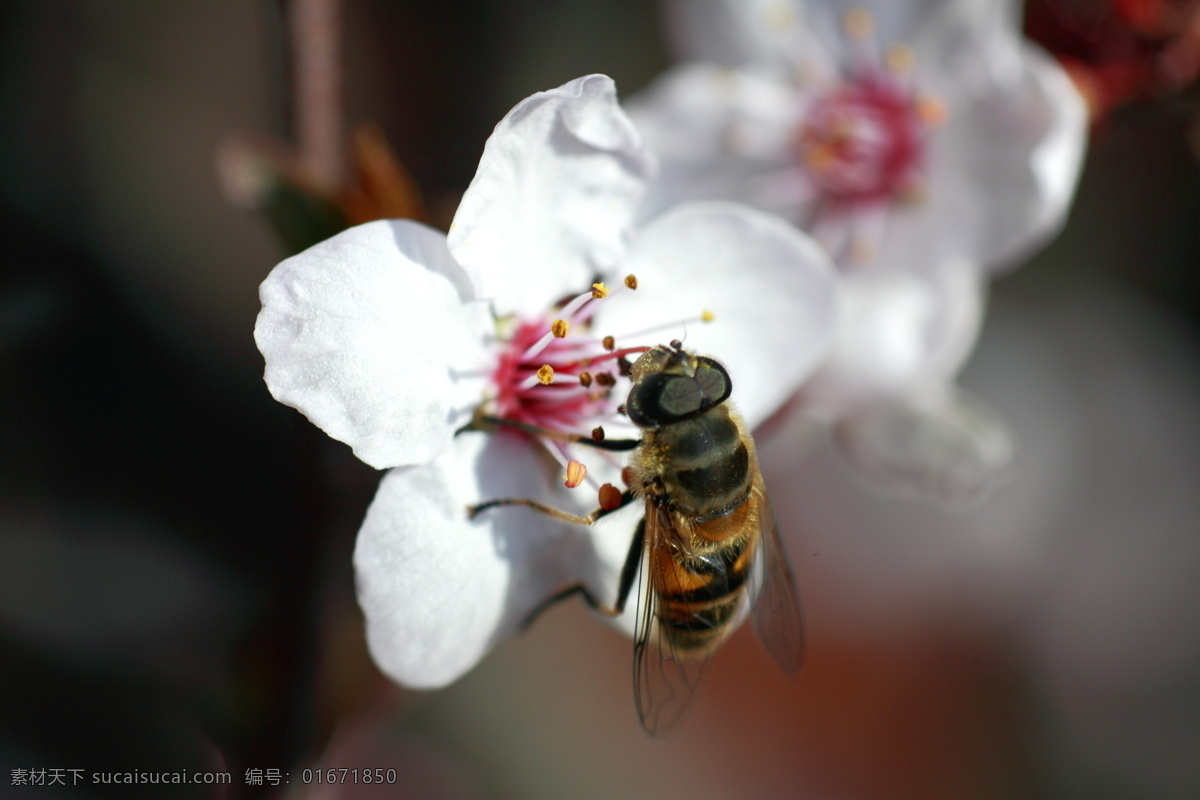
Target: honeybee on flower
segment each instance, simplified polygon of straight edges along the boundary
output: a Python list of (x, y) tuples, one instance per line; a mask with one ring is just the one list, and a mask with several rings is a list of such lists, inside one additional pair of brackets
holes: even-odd
[[(831, 343), (839, 303), (830, 264), (816, 244), (778, 218), (724, 201), (683, 205), (639, 226), (636, 212), (655, 171), (655, 161), (620, 108), (611, 79), (594, 74), (521, 101), (496, 127), (447, 236), (413, 221), (383, 221), (356, 227), (279, 264), (264, 283), (256, 335), (271, 392), (385, 474), (359, 533), (355, 554), (356, 577), (371, 653), (384, 673), (405, 686), (432, 689), (457, 679), (563, 586), (582, 584), (611, 605), (634, 525), (628, 514), (614, 514), (588, 529), (541, 515), (483, 514), (469, 519), (466, 508), (497, 497), (522, 497), (581, 514), (595, 505), (600, 486), (620, 484), (621, 460), (571, 440), (571, 435), (634, 429), (618, 410), (629, 388), (622, 359), (660, 341), (678, 338), (700, 351), (717, 352), (739, 390), (740, 408), (751, 427), (765, 419), (809, 376)], [(481, 425), (488, 416), (563, 435), (531, 435), (516, 425)]]

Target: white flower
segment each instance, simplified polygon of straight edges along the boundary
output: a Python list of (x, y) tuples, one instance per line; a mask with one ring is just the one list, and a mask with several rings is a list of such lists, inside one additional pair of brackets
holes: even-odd
[[(749, 208), (713, 202), (680, 207), (635, 231), (635, 213), (654, 168), (652, 159), (619, 106), (611, 79), (594, 74), (521, 101), (496, 127), (447, 236), (410, 221), (377, 222), (354, 228), (280, 264), (264, 283), (256, 339), (266, 359), (266, 381), (276, 399), (297, 409), (372, 466), (388, 469), (360, 531), (355, 558), (360, 603), (366, 615), (370, 648), (378, 664), (394, 680), (413, 687), (443, 686), (465, 672), (554, 592), (582, 581), (599, 599), (613, 603), (618, 573), (634, 531), (634, 508), (611, 515), (590, 530), (523, 509), (494, 509), (468, 520), (467, 507), (490, 499), (524, 496), (579, 514), (593, 509), (602, 483), (619, 484), (620, 463), (612, 454), (503, 427), (480, 431), (480, 413), (569, 434), (585, 434), (602, 425), (609, 436), (636, 437), (636, 429), (616, 412), (625, 388), (620, 356), (674, 337), (721, 360), (730, 373), (739, 406), (752, 425), (776, 410), (815, 367), (832, 341), (837, 302), (831, 268), (817, 245), (780, 220)], [(593, 490), (564, 488), (563, 468), (575, 483)], [(626, 288), (625, 275), (635, 275), (640, 289)], [(599, 278), (616, 288), (589, 288)]]
[(1005, 423), (981, 401), (957, 386), (955, 376), (973, 350), (982, 319), (984, 281), (972, 264), (946, 259), (937, 271), (913, 272), (907, 270), (851, 272), (842, 276), (843, 312), (837, 340), (830, 356), (798, 395), (807, 414), (831, 424), (834, 444), (848, 462), (877, 487), (935, 497), (948, 502), (974, 501), (1005, 478), (1015, 449)]
[(973, 347), (981, 319), (981, 294), (992, 273), (1031, 251), (1059, 229), (1073, 193), (1085, 142), (1085, 106), (1061, 69), (1017, 33), (1018, 4), (1013, 0), (888, 0), (884, 2), (777, 0), (680, 0), (669, 5), (671, 28), (689, 61), (669, 72), (635, 101), (631, 114), (662, 159), (662, 175), (644, 209), (647, 217), (684, 198), (733, 198), (782, 214), (819, 239), (841, 267), (846, 305), (834, 354), (804, 395), (809, 407), (836, 424), (836, 439), (853, 462), (896, 486), (958, 496), (983, 490), (1012, 455), (1006, 432), (993, 415), (954, 386), (955, 376)]

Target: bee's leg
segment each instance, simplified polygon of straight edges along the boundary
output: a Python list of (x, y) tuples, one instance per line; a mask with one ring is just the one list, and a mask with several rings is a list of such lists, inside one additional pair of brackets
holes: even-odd
[(642, 518), (639, 522), (628, 554), (620, 576), (616, 604), (618, 615), (623, 612), (631, 590), (639, 566), (642, 560), (645, 535), (645, 518)]
[(578, 515), (552, 507), (531, 499), (523, 499), (505, 498), (491, 500), (475, 505), (467, 507), (468, 518), (473, 519), (480, 513), (493, 507), (510, 506), (522, 506), (554, 518), (580, 525), (591, 525), (599, 518), (595, 511), (585, 516)]
[(622, 508), (629, 504), (634, 496), (631, 491), (627, 490), (622, 493), (620, 503), (612, 508), (597, 508), (585, 516), (575, 514), (552, 507), (531, 499), (519, 499), (510, 498), (489, 500), (479, 504), (467, 507), (468, 518), (472, 519), (481, 512), (494, 507), (507, 506), (522, 506), (557, 519), (582, 525), (591, 525), (601, 518)]
[(643, 553), (645, 522), (643, 518), (639, 523), (620, 575), (616, 604), (610, 607), (598, 601), (585, 585), (577, 584), (564, 588), (541, 603), (524, 619), (521, 625), (522, 630), (527, 628), (545, 611), (560, 602), (578, 593), (592, 609), (605, 616), (612, 617), (620, 616), (624, 611)]
[(478, 414), (473, 420), (457, 432), (472, 430), (484, 430), (497, 426), (510, 427), (541, 438), (579, 444), (603, 450), (621, 452), (632, 450), (640, 444), (641, 439), (607, 439), (595, 434), (589, 435), (567, 433), (543, 428), (518, 421), (482, 414)]

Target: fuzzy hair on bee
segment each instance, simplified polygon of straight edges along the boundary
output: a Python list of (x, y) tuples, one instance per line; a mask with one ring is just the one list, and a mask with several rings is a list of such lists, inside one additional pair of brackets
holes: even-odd
[[(634, 646), (634, 696), (640, 722), (650, 736), (662, 737), (682, 718), (714, 654), (748, 615), (770, 658), (789, 676), (798, 672), (805, 644), (800, 606), (759, 465), (752, 436), (729, 400), (734, 387), (727, 371), (717, 360), (687, 352), (678, 340), (646, 350), (630, 368), (631, 387), (625, 407), (629, 420), (641, 430), (640, 439), (590, 441), (592, 446), (631, 453), (625, 473), (629, 488), (616, 503), (581, 517), (528, 500), (494, 500), (471, 508), (472, 514), (497, 505), (519, 505), (572, 522), (589, 524), (629, 503), (640, 501), (645, 506), (620, 577), (615, 606), (603, 606), (584, 585), (568, 586), (541, 605), (530, 618), (563, 598), (579, 593), (596, 611), (613, 616), (621, 614), (640, 575)], [(582, 435), (573, 441), (589, 444)]]

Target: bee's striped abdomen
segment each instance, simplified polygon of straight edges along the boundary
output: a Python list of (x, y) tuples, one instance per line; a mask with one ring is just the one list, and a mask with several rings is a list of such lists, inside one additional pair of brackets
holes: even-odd
[(657, 616), (662, 635), (679, 651), (698, 651), (716, 647), (733, 629), (728, 625), (744, 598), (749, 571), (753, 562), (755, 543), (741, 532), (745, 530), (744, 517), (752, 511), (744, 502), (727, 515), (694, 526), (693, 551), (685, 555), (669, 547), (661, 548), (650, 556), (667, 560), (660, 565), (659, 576), (670, 576), (671, 580), (659, 580)]

